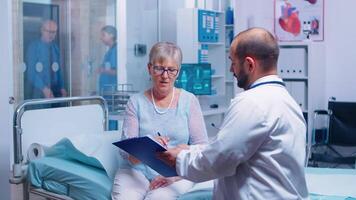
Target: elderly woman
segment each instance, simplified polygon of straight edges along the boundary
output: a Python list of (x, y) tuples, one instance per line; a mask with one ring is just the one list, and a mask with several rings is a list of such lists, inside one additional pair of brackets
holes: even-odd
[[(205, 125), (199, 103), (196, 97), (192, 94), (182, 89), (175, 88), (174, 83), (178, 75), (182, 58), (182, 54), (180, 48), (174, 44), (166, 42), (161, 42), (154, 45), (151, 50), (149, 55), (148, 72), (150, 74), (153, 84), (151, 88), (142, 93), (132, 96), (127, 104), (126, 115), (123, 126), (123, 137), (128, 138), (149, 135), (155, 136), (162, 143), (167, 143), (168, 147), (172, 147), (181, 144), (202, 144), (207, 143), (207, 137)], [(132, 200), (155, 199), (166, 200), (175, 199), (192, 187), (193, 183), (187, 180), (176, 177), (167, 178), (160, 175), (148, 166), (141, 163), (133, 157), (126, 155), (122, 164), (115, 177), (112, 193), (112, 199), (128, 199)], [(160, 133), (161, 137), (157, 137), (157, 133)]]

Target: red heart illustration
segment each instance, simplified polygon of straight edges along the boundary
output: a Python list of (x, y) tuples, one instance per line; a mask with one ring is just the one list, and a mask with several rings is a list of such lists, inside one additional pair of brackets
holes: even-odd
[(318, 0), (305, 0), (312, 4), (315, 4), (317, 1)]
[(293, 13), (287, 18), (279, 18), (279, 23), (283, 30), (287, 32), (291, 33), (296, 36), (300, 34), (301, 30), (301, 25), (300, 21), (298, 17), (298, 13)]

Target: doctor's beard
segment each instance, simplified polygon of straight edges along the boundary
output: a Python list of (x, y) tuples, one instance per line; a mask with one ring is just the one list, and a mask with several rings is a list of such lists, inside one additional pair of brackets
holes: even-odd
[(237, 86), (241, 88), (246, 90), (248, 87), (248, 76), (245, 72), (241, 71), (240, 71), (239, 75), (234, 74), (235, 77), (237, 81)]

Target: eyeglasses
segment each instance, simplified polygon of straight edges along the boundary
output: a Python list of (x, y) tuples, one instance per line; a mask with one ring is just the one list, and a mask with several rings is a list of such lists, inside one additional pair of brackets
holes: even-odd
[(56, 34), (58, 32), (55, 30), (44, 29), (45, 32), (52, 34)]
[(154, 75), (159, 76), (159, 75), (163, 75), (165, 71), (166, 73), (167, 71), (168, 76), (171, 78), (176, 77), (179, 71), (179, 70), (174, 68), (161, 66), (153, 66), (153, 71)]

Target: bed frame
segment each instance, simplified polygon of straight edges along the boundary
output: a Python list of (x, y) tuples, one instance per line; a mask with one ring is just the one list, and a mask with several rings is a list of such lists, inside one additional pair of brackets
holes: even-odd
[[(72, 198), (64, 195), (60, 195), (40, 189), (29, 186), (26, 179), (26, 170), (27, 164), (24, 160), (23, 146), (24, 141), (23, 140), (24, 136), (23, 118), (24, 114), (28, 111), (41, 112), (45, 112), (49, 113), (54, 110), (57, 114), (62, 110), (66, 110), (66, 113), (75, 112), (81, 112), (86, 117), (88, 116), (84, 113), (92, 106), (96, 106), (100, 105), (103, 117), (95, 117), (94, 120), (101, 119), (100, 124), (102, 124), (101, 130), (108, 131), (108, 107), (104, 98), (100, 96), (92, 96), (88, 97), (70, 97), (47, 99), (41, 99), (27, 100), (18, 105), (15, 110), (13, 117), (13, 154), (12, 175), (10, 175), (10, 184), (23, 185), (23, 199), (26, 200), (30, 198), (30, 194), (41, 196), (47, 199), (62, 200), (71, 200)], [(56, 108), (48, 108), (32, 110), (33, 106), (57, 104), (59, 103), (70, 105), (68, 106)], [(78, 120), (75, 116), (66, 116), (63, 120), (71, 124), (76, 127)], [(81, 123), (81, 126), (88, 124), (90, 127), (90, 122), (85, 123)], [(73, 106), (73, 103), (80, 105)]]

